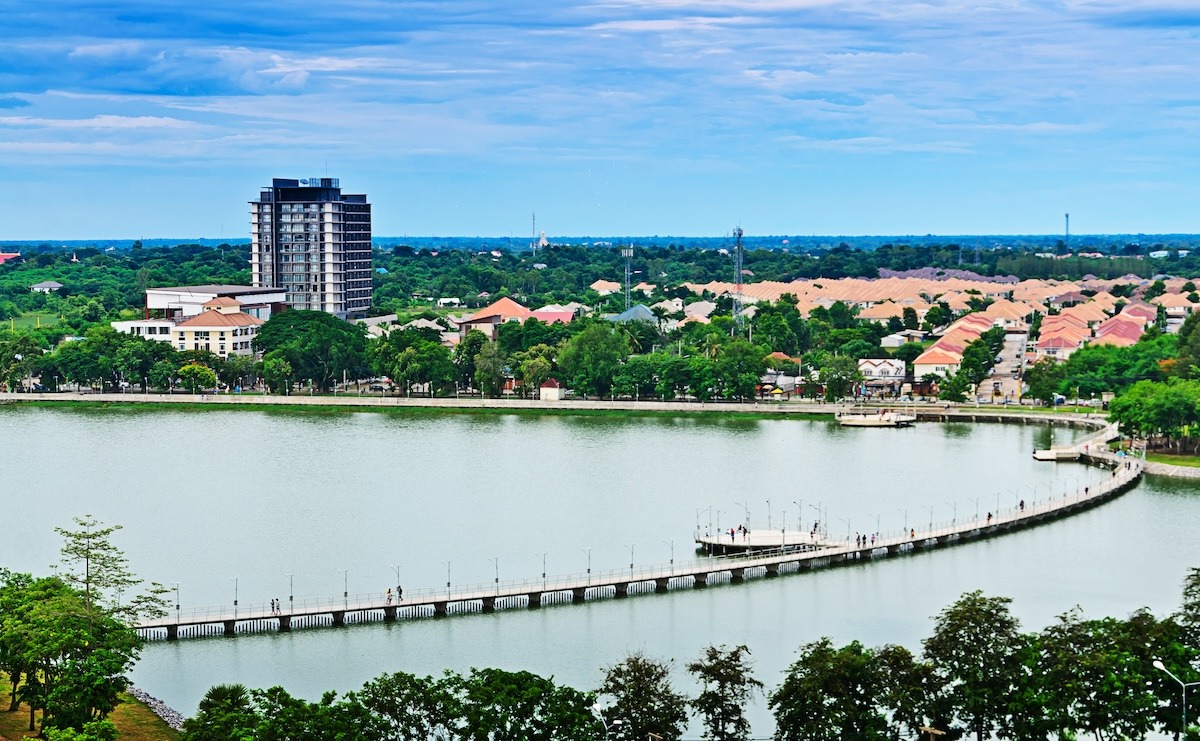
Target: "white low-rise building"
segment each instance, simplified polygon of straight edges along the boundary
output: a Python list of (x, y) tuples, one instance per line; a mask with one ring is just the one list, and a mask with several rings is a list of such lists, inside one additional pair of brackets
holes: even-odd
[(166, 342), (172, 342), (175, 323), (168, 319), (143, 319), (139, 320), (119, 321), (111, 322), (111, 326), (118, 331), (127, 334), (141, 336), (148, 339)]
[(146, 290), (146, 308), (148, 317), (152, 314), (179, 322), (187, 318), (201, 314), (208, 302), (218, 298), (229, 298), (238, 302), (243, 313), (265, 321), (275, 312), (285, 307), (286, 293), (285, 289), (231, 285), (209, 284), (192, 286), (152, 288)]

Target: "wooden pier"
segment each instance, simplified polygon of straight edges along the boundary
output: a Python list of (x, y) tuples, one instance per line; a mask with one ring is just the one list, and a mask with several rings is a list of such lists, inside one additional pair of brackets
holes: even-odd
[[(864, 563), (874, 559), (914, 553), (978, 540), (1033, 526), (1089, 508), (1114, 497), (1133, 487), (1142, 475), (1143, 462), (1131, 456), (1114, 456), (1096, 442), (1116, 430), (1109, 428), (1079, 446), (1088, 446), (1084, 460), (1112, 469), (1111, 477), (1074, 492), (993, 512), (986, 518), (973, 517), (931, 524), (904, 532), (877, 534), (874, 544), (831, 541), (799, 542), (808, 533), (792, 533), (799, 540), (790, 542), (784, 533), (781, 545), (764, 542), (762, 547), (738, 553), (641, 568), (621, 569), (455, 587), (406, 591), (402, 600), (391, 601), (379, 593), (285, 603), (275, 612), (266, 603), (239, 607), (224, 606), (181, 611), (134, 626), (145, 639), (173, 639), (214, 635), (232, 636), (246, 633), (421, 618), (516, 609), (536, 609), (546, 605), (565, 604), (742, 582), (753, 577), (774, 577), (832, 566)], [(698, 543), (707, 537), (696, 533)], [(780, 536), (764, 532), (763, 538)]]

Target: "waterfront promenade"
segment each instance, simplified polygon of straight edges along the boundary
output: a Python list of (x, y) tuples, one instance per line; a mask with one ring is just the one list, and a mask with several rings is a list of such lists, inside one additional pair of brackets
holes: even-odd
[[(173, 610), (170, 615), (135, 626), (145, 638), (160, 639), (282, 631), (302, 628), (493, 612), (514, 609), (537, 609), (544, 606), (742, 583), (753, 578), (771, 578), (833, 566), (868, 563), (875, 559), (907, 555), (993, 537), (1069, 515), (1110, 499), (1134, 486), (1143, 471), (1142, 462), (1131, 456), (1112, 456), (1100, 442), (1116, 434), (1115, 427), (1107, 426), (1096, 435), (1077, 445), (1090, 451), (1083, 460), (1113, 470), (1106, 478), (1073, 491), (1066, 489), (1034, 501), (1005, 503), (991, 511), (939, 522), (927, 522), (904, 531), (877, 534), (873, 545), (826, 537), (815, 543), (791, 543), (786, 531), (778, 534), (784, 544), (730, 555), (676, 561), (666, 564), (557, 575), (529, 579), (404, 590), (403, 599), (390, 601), (382, 592), (296, 601), (285, 598), (277, 611), (262, 603)], [(705, 536), (697, 531), (696, 540), (703, 543)]]
[[(64, 407), (79, 403), (139, 406), (185, 406), (190, 409), (206, 406), (213, 408), (332, 408), (350, 411), (397, 410), (431, 410), (497, 412), (542, 412), (562, 414), (603, 412), (620, 412), (666, 414), (743, 414), (769, 416), (816, 415), (831, 417), (851, 404), (830, 404), (809, 400), (723, 402), (669, 401), (618, 399), (572, 399), (547, 403), (536, 399), (503, 398), (493, 399), (470, 396), (441, 398), (389, 396), (349, 393), (317, 395), (201, 394), (86, 393), (62, 392), (58, 393), (0, 393), (0, 403), (62, 403)], [(989, 407), (963, 403), (928, 402), (911, 404), (879, 404), (872, 407), (901, 409), (915, 414), (920, 421), (953, 421), (1035, 423), (1097, 428), (1107, 424), (1102, 415), (1044, 411), (1019, 406)]]

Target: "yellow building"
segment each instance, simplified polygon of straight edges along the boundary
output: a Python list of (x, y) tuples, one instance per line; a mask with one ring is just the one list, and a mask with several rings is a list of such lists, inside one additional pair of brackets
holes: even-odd
[(176, 324), (173, 331), (173, 340), (177, 350), (207, 350), (221, 357), (232, 355), (253, 355), (252, 341), (264, 321), (241, 311), (239, 302), (229, 297), (217, 297), (203, 304), (204, 312)]

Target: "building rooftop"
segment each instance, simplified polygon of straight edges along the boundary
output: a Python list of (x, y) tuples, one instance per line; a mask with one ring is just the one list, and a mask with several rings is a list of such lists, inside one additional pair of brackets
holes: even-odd
[(280, 293), (284, 292), (284, 288), (261, 287), (221, 284), (206, 284), (204, 285), (146, 288), (147, 292), (191, 293), (196, 294), (211, 294), (219, 296), (227, 296)]

